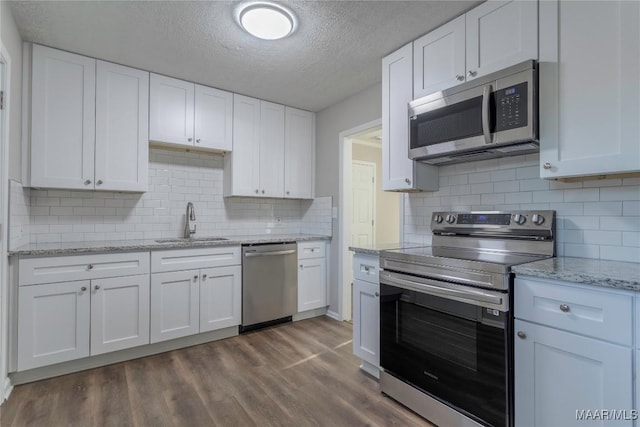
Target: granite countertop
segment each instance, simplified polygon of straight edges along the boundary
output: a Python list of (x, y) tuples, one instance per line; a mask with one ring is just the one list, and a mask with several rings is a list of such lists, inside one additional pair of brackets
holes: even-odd
[(523, 275), (578, 283), (636, 291), (640, 291), (640, 263), (610, 261), (597, 259), (562, 257), (557, 257), (511, 267), (512, 271), (519, 275)]
[[(331, 240), (329, 236), (301, 234), (266, 234), (262, 235), (253, 235), (225, 237), (229, 240), (210, 241), (194, 240), (184, 240), (168, 242), (164, 239), (152, 240), (95, 241), (81, 242), (39, 243), (24, 245), (9, 251), (9, 256), (44, 256), (78, 254), (105, 252), (125, 252), (167, 249), (178, 249), (255, 244), (284, 242), (322, 240)], [(206, 236), (197, 236), (196, 239), (201, 238)]]
[(421, 247), (425, 245), (407, 243), (403, 244), (396, 242), (391, 243), (382, 243), (366, 246), (349, 246), (348, 250), (358, 253), (375, 255), (379, 255), (380, 251), (386, 250), (408, 248), (417, 247)]

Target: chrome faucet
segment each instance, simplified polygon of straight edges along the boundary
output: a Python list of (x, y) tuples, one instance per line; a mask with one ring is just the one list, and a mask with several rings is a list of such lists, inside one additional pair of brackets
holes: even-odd
[(186, 209), (185, 223), (184, 238), (190, 238), (196, 233), (197, 225), (194, 224), (193, 229), (191, 231), (190, 221), (195, 221), (196, 219), (194, 207), (192, 202), (188, 202)]

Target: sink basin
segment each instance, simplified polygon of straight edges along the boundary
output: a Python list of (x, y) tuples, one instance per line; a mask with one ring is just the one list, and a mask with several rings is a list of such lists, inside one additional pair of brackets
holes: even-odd
[(162, 243), (172, 243), (193, 242), (205, 242), (224, 241), (229, 240), (228, 238), (216, 237), (196, 237), (194, 238), (181, 238), (159, 239), (155, 242)]

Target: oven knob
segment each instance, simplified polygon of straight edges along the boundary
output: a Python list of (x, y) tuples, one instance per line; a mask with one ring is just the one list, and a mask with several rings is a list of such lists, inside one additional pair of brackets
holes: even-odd
[(526, 217), (523, 215), (519, 214), (515, 214), (513, 217), (514, 222), (519, 225), (521, 225), (525, 223), (526, 221)]
[(456, 218), (454, 215), (449, 214), (449, 215), (446, 216), (446, 221), (451, 224), (455, 222)]
[(443, 222), (443, 217), (440, 215), (435, 215), (434, 217), (434, 221), (439, 224)]
[(543, 224), (545, 220), (544, 216), (543, 216), (539, 214), (534, 214), (532, 217), (532, 221), (535, 225), (539, 225)]

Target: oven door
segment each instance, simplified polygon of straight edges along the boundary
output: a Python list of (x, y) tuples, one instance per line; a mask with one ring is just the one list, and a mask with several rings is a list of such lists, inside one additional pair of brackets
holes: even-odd
[(382, 271), (380, 275), (380, 340), (381, 356), (380, 363), (384, 371), (419, 389), (482, 424), (493, 426), (510, 426), (511, 408), (510, 398), (511, 346), (511, 325), (507, 294), (397, 273)]

